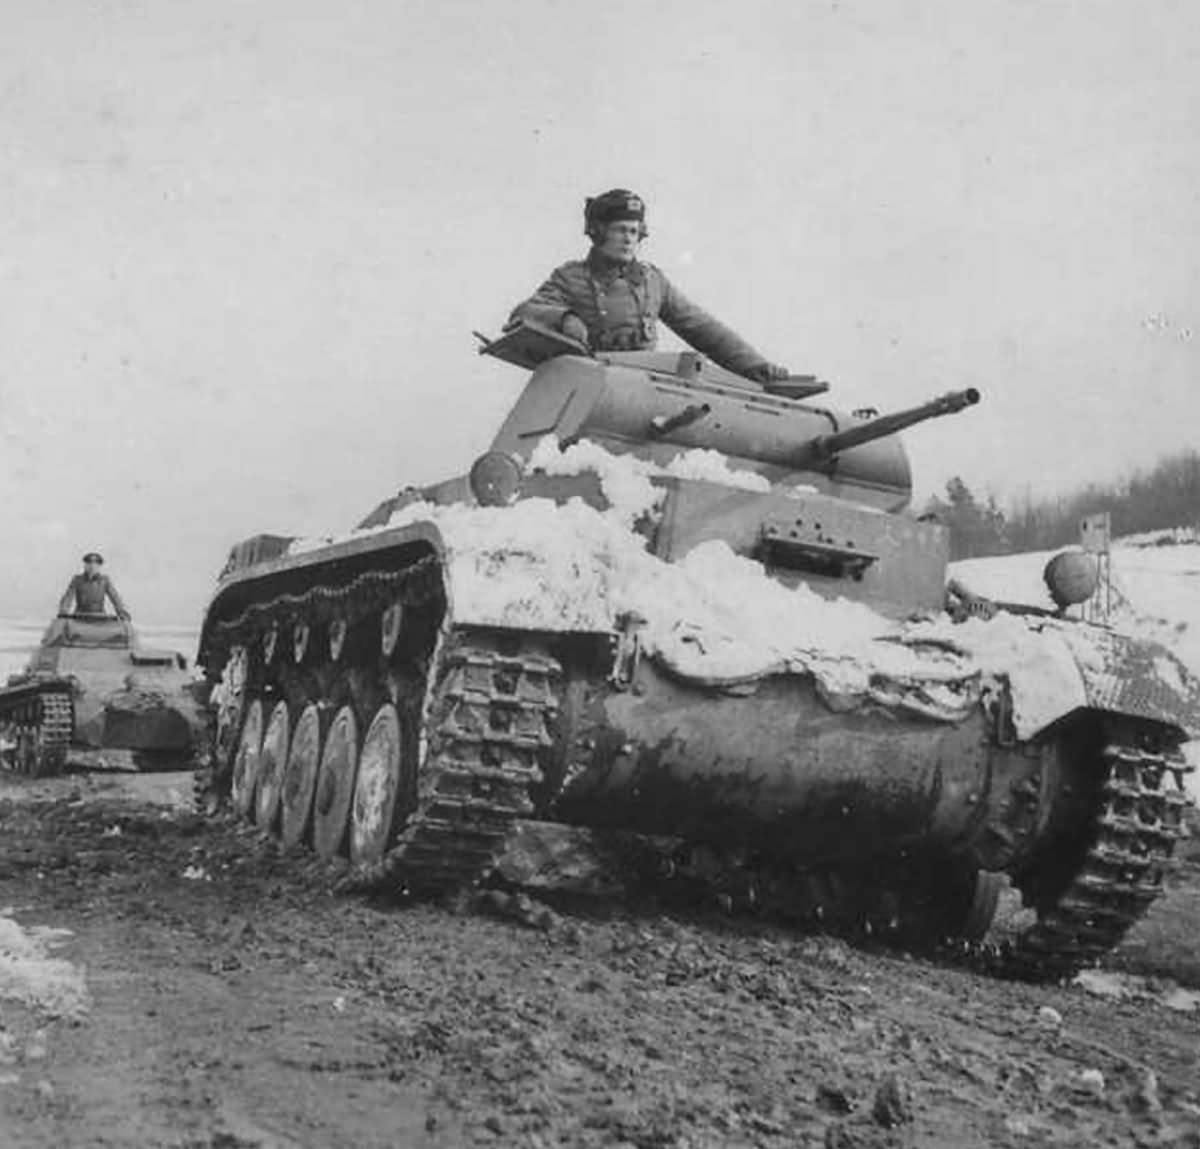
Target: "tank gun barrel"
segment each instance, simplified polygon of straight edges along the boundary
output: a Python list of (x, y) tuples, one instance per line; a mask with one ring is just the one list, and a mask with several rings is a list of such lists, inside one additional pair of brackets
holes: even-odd
[(925, 420), (957, 412), (978, 402), (981, 395), (974, 387), (962, 390), (950, 392), (914, 407), (875, 417), (840, 431), (814, 437), (801, 450), (800, 463), (828, 463), (840, 453), (860, 445), (892, 434)]

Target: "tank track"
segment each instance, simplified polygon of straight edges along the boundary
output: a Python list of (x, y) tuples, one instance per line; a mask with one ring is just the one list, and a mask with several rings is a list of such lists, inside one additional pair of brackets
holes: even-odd
[(424, 896), (456, 892), (474, 885), (497, 864), (516, 820), (533, 812), (531, 790), (544, 780), (542, 762), (553, 745), (562, 668), (532, 637), (473, 631), (453, 632), (442, 655), (441, 681), (434, 693), (429, 747), (419, 780), (417, 805), (383, 862), (377, 868), (356, 870), (351, 880), (361, 886), (400, 888), (409, 893)]
[[(18, 772), (40, 777), (59, 771), (65, 765), (74, 729), (74, 710), (69, 685), (60, 681), (33, 685), (19, 690), (14, 697), (0, 699), (0, 724), (7, 724), (18, 736), (14, 764)], [(32, 745), (21, 743), (27, 738), (33, 738)]]
[[(997, 954), (982, 953), (985, 963), (1010, 976), (1042, 980), (1065, 978), (1094, 963), (1116, 947), (1162, 892), (1164, 875), (1172, 868), (1175, 845), (1184, 834), (1183, 815), (1189, 801), (1181, 785), (1185, 764), (1178, 752), (1159, 752), (1137, 746), (1132, 740), (1112, 740), (1103, 748), (1102, 759), (1106, 766), (1101, 805), (1095, 820), (1095, 835), (1075, 872), (1053, 906), (1039, 914), (1038, 921)], [(1175, 789), (1167, 787), (1168, 777), (1175, 782)]]
[[(346, 889), (401, 892), (427, 897), (456, 892), (477, 883), (498, 861), (515, 820), (532, 812), (531, 790), (544, 780), (543, 763), (554, 744), (562, 668), (535, 634), (452, 627), (440, 635), (424, 662), (425, 681), (408, 683), (425, 698), (420, 721), (424, 736), (415, 740), (424, 750), (415, 785), (395, 840), (379, 863), (351, 866), (339, 884)], [(282, 595), (252, 604), (235, 618), (217, 623), (225, 657), (235, 644), (252, 645), (271, 629), (300, 620), (315, 626), (336, 614), (366, 619), (398, 599), (407, 608), (432, 609), (441, 584), (437, 560), (429, 557), (398, 571), (366, 572), (342, 587), (318, 586), (301, 595)], [(210, 813), (227, 798), (227, 770), (217, 746), (212, 767), (195, 773), (195, 798), (200, 809)], [(243, 702), (270, 692), (277, 683), (262, 681), (247, 686)], [(377, 693), (383, 696), (385, 674), (380, 674)]]

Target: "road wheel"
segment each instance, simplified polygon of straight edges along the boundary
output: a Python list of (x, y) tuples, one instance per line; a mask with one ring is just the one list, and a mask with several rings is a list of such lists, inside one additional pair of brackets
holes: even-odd
[(258, 790), (255, 811), (257, 825), (269, 834), (274, 832), (278, 814), (283, 772), (289, 749), (289, 711), (286, 702), (280, 700), (273, 709), (263, 739), (259, 757)]
[(232, 788), (232, 798), (237, 813), (244, 818), (248, 818), (253, 808), (258, 777), (259, 758), (263, 731), (263, 709), (261, 700), (255, 699), (247, 707), (233, 767)]
[(308, 830), (321, 754), (321, 730), (320, 709), (316, 703), (310, 703), (302, 712), (292, 736), (284, 770), (280, 801), (282, 806), (281, 825), (281, 842), (286, 847), (295, 847), (303, 841)]
[(313, 846), (321, 857), (330, 859), (342, 851), (346, 836), (349, 812), (353, 797), (358, 755), (358, 726), (351, 706), (343, 706), (336, 715), (326, 737), (318, 771), (313, 816)]
[(399, 717), (394, 705), (386, 702), (377, 712), (366, 735), (360, 759), (350, 822), (350, 858), (356, 864), (370, 864), (381, 860), (392, 840), (396, 806), (400, 791), (403, 766), (403, 750)]

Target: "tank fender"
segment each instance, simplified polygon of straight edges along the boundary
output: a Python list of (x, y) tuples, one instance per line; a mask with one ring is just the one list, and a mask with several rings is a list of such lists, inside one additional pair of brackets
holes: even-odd
[(1165, 647), (1152, 641), (1134, 637), (1099, 627), (1075, 624), (1055, 624), (1055, 628), (1072, 654), (1082, 681), (1086, 703), (1090, 708), (1175, 726), (1193, 737), (1200, 736), (1200, 681)]

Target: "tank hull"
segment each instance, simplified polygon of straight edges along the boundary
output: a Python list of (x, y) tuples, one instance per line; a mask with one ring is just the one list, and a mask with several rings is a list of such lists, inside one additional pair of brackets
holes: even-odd
[(1027, 741), (1010, 736), (1003, 707), (973, 706), (956, 721), (936, 720), (871, 702), (848, 707), (804, 674), (773, 675), (725, 689), (682, 678), (651, 657), (633, 658), (619, 635), (490, 626), (454, 618), (447, 551), (432, 523), (366, 540), (272, 560), (228, 581), (206, 620), (203, 654), (218, 712), (212, 767), (200, 779), (207, 796), (231, 796), (236, 808), (267, 832), (351, 858), (349, 884), (411, 895), (461, 891), (491, 874), (537, 888), (602, 886), (617, 876), (667, 868), (713, 889), (749, 888), (752, 903), (806, 921), (864, 923), (905, 921), (904, 944), (984, 933), (996, 895), (987, 875), (1005, 875), (1040, 915), (1025, 947), (1014, 949), (1006, 968), (1033, 977), (1060, 977), (1109, 950), (1157, 896), (1182, 824), (1180, 728), (1167, 721), (1083, 706)]
[(733, 696), (673, 678), (650, 661), (642, 661), (630, 689), (604, 692), (587, 722), (595, 723), (587, 738), (596, 747), (590, 757), (569, 767), (554, 810), (563, 820), (741, 845), (754, 842), (775, 856), (808, 863), (831, 863), (863, 856), (864, 848), (883, 854), (919, 844), (962, 850), (979, 821), (990, 780), (983, 714), (977, 712), (959, 725), (923, 720), (871, 705), (841, 714), (822, 701), (813, 679), (784, 675), (762, 681), (753, 690)]
[[(662, 364), (563, 361), (539, 369), (499, 436), (482, 485), (464, 478), (398, 494), (343, 540), (298, 544), (267, 535), (236, 546), (206, 613), (200, 652), (215, 706), (213, 759), (199, 779), (206, 809), (226, 803), (267, 834), (349, 860), (348, 883), (408, 896), (460, 892), (490, 878), (550, 888), (564, 878), (667, 871), (744, 902), (810, 921), (890, 922), (911, 918), (924, 940), (977, 939), (986, 931), (999, 879), (1010, 881), (1037, 915), (1006, 968), (1040, 977), (1060, 977), (1110, 949), (1157, 896), (1183, 824), (1181, 743), (1196, 724), (1195, 685), (1159, 672), (1160, 653), (1113, 638), (1085, 641), (1018, 623), (1000, 636), (1037, 654), (1057, 694), (1031, 710), (1015, 675), (984, 670), (951, 635), (915, 638), (905, 628), (913, 612), (935, 613), (944, 599), (946, 540), (942, 528), (893, 513), (907, 498), (907, 463), (894, 440), (860, 445), (806, 473), (789, 466), (813, 422), (840, 435), (844, 419), (705, 379), (702, 366), (665, 377)], [(578, 471), (537, 444), (544, 434), (578, 444), (593, 466)], [(718, 448), (721, 459), (682, 458), (686, 446)], [(705, 547), (713, 566), (677, 575)], [(768, 607), (750, 618), (738, 608), (755, 595)]]
[[(87, 616), (52, 620), (23, 673), (12, 678), (6, 688), (0, 689), (0, 724), (10, 728), (9, 744), (15, 746), (20, 739), (41, 738), (40, 763), (23, 756), (23, 768), (37, 774), (59, 768), (72, 759), (85, 766), (136, 769), (176, 769), (193, 765), (198, 755), (206, 752), (209, 734), (203, 684), (192, 679), (180, 654), (143, 648), (132, 625), (112, 617)], [(55, 710), (55, 731), (51, 736), (43, 711)]]

